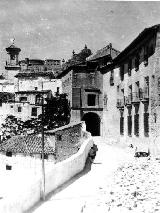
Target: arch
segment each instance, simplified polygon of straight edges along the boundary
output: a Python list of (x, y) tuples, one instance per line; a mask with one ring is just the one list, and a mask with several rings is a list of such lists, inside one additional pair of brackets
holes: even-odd
[(89, 112), (87, 113), (83, 116), (82, 121), (85, 121), (86, 125), (86, 130), (92, 134), (92, 136), (100, 136), (100, 117), (95, 113)]

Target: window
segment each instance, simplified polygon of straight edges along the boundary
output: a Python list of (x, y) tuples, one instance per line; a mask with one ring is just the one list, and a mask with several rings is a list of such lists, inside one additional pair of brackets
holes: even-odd
[(110, 86), (114, 86), (114, 71), (112, 69), (110, 77)]
[(13, 105), (11, 105), (10, 108), (13, 108)]
[(19, 113), (20, 111), (21, 113), (22, 109), (19, 105), (18, 110)]
[(145, 137), (149, 137), (149, 113), (144, 113), (144, 135)]
[(121, 116), (120, 119), (120, 135), (124, 135), (124, 117)]
[(132, 116), (130, 115), (126, 118), (128, 118), (128, 136), (131, 136), (132, 134)]
[(148, 64), (148, 47), (147, 45), (144, 49), (144, 66), (147, 66)]
[(12, 170), (12, 166), (8, 165), (6, 165), (6, 170)]
[(88, 106), (95, 106), (96, 104), (96, 95), (94, 94), (88, 94)]
[(132, 64), (132, 59), (130, 59), (128, 63), (128, 75), (131, 76)]
[(12, 152), (6, 152), (6, 156), (11, 157), (12, 157)]
[[(48, 155), (46, 154), (44, 154), (44, 159), (48, 159)], [(42, 158), (42, 153), (41, 155), (41, 160)]]
[(135, 59), (135, 71), (138, 71), (139, 69), (139, 59), (140, 61), (139, 56), (138, 54)]
[(20, 97), (19, 101), (20, 99), (20, 102), (26, 102), (27, 101), (27, 97)]
[(120, 68), (120, 78), (122, 82), (124, 79), (124, 66), (123, 64)]
[(139, 114), (135, 114), (134, 117), (134, 134), (137, 136), (139, 136)]
[(81, 88), (73, 88), (72, 91), (72, 107), (75, 108), (80, 108), (82, 104), (81, 97)]
[(35, 87), (35, 90), (39, 89), (37, 88), (39, 87)]
[(31, 116), (37, 116), (37, 108), (35, 107), (32, 108)]
[(62, 139), (62, 135), (57, 135), (57, 140), (61, 141)]

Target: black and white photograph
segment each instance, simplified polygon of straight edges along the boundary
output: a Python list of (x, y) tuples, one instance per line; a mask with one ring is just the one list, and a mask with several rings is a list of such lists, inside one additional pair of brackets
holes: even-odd
[(95, 0), (0, 0), (0, 213), (122, 213), (160, 213), (160, 1), (117, 1)]

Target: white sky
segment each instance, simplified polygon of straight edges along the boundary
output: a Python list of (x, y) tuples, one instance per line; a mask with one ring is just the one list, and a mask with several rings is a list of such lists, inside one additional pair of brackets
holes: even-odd
[(42, 58), (67, 59), (71, 57), (73, 48), (77, 53), (83, 48), (85, 44), (94, 52), (111, 42), (115, 49), (122, 50), (145, 28), (160, 23), (160, 2), (121, 2), (85, 0), (15, 0), (0, 0), (0, 48), (1, 52), (0, 59), (0, 68), (3, 69), (7, 57), (5, 48), (10, 45), (10, 39), (14, 37), (16, 46), (20, 47), (22, 50), (20, 56), (20, 60), (26, 57), (35, 58)]

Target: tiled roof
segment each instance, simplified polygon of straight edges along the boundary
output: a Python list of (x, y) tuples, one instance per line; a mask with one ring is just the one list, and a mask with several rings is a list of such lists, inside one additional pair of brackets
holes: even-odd
[(112, 44), (108, 45), (105, 47), (99, 50), (93, 55), (92, 55), (86, 59), (88, 60), (86, 61), (90, 61), (98, 59), (108, 55), (110, 55), (112, 59), (113, 59), (118, 56), (119, 52), (120, 53), (119, 51), (114, 49), (114, 47), (113, 49), (111, 45)]
[[(8, 151), (15, 153), (33, 154), (41, 154), (42, 152), (42, 138), (37, 135), (30, 135), (26, 136), (15, 136), (4, 142), (0, 144), (0, 152), (5, 151), (5, 152)], [(50, 142), (45, 135), (44, 142), (44, 153), (47, 154), (54, 154), (55, 152), (55, 151)]]
[(20, 72), (16, 75), (15, 76), (16, 78), (23, 77), (44, 77), (55, 78), (54, 74), (52, 73), (54, 72), (40, 71), (36, 72), (30, 71), (26, 72)]

